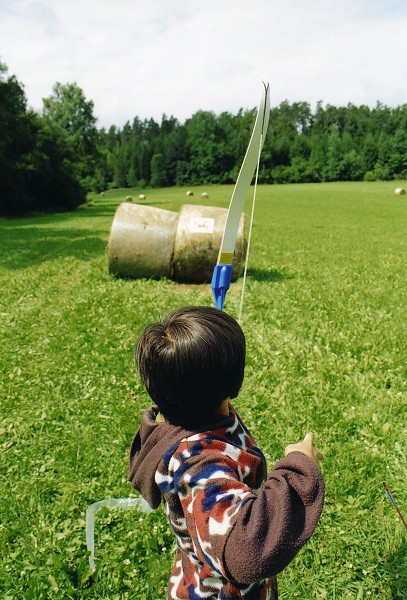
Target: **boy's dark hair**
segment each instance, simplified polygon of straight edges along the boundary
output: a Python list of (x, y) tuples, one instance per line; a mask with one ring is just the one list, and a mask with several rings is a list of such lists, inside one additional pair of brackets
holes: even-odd
[(226, 313), (211, 307), (193, 306), (174, 310), (160, 323), (148, 326), (138, 340), (135, 353), (135, 362), (147, 391), (166, 419), (173, 424), (191, 428), (199, 428), (215, 420), (217, 410), (225, 399), (234, 398), (238, 395), (244, 378), (245, 356), (245, 337), (238, 323)]

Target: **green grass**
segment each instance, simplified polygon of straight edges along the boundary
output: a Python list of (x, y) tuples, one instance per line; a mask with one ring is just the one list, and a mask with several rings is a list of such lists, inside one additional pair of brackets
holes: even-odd
[[(406, 474), (407, 420), (407, 238), (406, 233), (407, 199), (393, 194), (396, 183), (373, 183), (259, 186), (242, 323), (249, 344), (245, 383), (236, 406), (265, 452), (270, 466), (282, 456), (283, 448), (312, 429), (317, 433), (317, 446), (325, 453), (326, 505), (315, 536), (279, 578), (281, 600), (379, 598), (385, 600), (407, 598), (407, 532), (384, 493), (381, 481), (385, 480), (407, 518)], [(133, 372), (133, 345), (142, 327), (179, 305), (212, 303), (209, 285), (189, 286), (168, 281), (122, 280), (108, 275), (105, 249), (115, 208), (130, 192), (117, 189), (74, 213), (0, 221), (0, 342), (1, 385), (0, 397), (0, 597), (8, 600), (77, 598), (163, 600), (175, 546), (161, 509), (149, 516), (130, 511), (101, 511), (96, 518), (96, 573), (89, 572), (85, 538), (85, 511), (89, 504), (107, 497), (124, 497), (134, 494), (127, 482), (128, 449), (141, 413), (150, 403)], [(147, 190), (147, 203), (174, 211), (187, 201), (184, 189)], [(210, 205), (227, 206), (232, 188), (217, 186), (208, 188)], [(226, 311), (237, 316), (242, 281), (235, 282), (227, 297)], [(198, 187), (192, 200), (200, 204)]]

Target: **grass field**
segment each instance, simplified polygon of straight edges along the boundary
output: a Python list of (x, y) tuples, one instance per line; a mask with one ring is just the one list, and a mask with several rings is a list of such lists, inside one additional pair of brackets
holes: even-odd
[[(326, 505), (315, 536), (279, 578), (281, 599), (407, 599), (407, 531), (385, 495), (381, 481), (386, 481), (403, 513), (407, 518), (407, 276), (407, 199), (393, 195), (396, 182), (371, 183), (259, 186), (242, 323), (248, 342), (247, 376), (236, 406), (266, 454), (270, 468), (281, 456), (286, 443), (297, 441), (309, 430), (315, 430), (317, 447), (325, 453)], [(74, 213), (0, 221), (1, 368), (0, 411), (0, 595), (3, 600), (80, 598), (154, 600), (163, 598), (175, 548), (162, 509), (148, 516), (134, 511), (101, 511), (96, 518), (96, 572), (90, 574), (85, 539), (85, 510), (92, 503), (105, 498), (135, 495), (127, 482), (128, 449), (141, 413), (150, 403), (134, 374), (132, 358), (134, 343), (142, 327), (179, 305), (212, 303), (209, 285), (189, 286), (167, 281), (113, 279), (108, 273), (105, 248), (115, 209), (129, 192), (117, 189)], [(147, 203), (175, 211), (186, 202), (185, 189), (147, 190)], [(227, 207), (231, 187), (209, 187), (209, 204)], [(241, 281), (235, 282), (227, 297), (226, 310), (236, 317), (240, 298)], [(193, 200), (200, 203), (198, 188)]]

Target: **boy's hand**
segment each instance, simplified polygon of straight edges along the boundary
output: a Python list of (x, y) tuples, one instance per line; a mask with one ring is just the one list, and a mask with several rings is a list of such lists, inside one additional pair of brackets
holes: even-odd
[(285, 449), (285, 457), (290, 453), (295, 451), (303, 453), (311, 458), (319, 465), (319, 461), (324, 459), (322, 452), (321, 453), (313, 447), (314, 439), (314, 433), (309, 432), (304, 438), (301, 442), (294, 444), (289, 444)]

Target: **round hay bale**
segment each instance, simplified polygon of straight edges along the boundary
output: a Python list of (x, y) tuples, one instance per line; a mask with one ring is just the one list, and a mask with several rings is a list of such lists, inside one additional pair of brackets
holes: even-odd
[[(227, 209), (209, 206), (191, 205), (186, 204), (182, 206), (179, 214), (174, 244), (173, 265), (173, 279), (179, 281), (185, 281), (201, 283), (211, 280), (213, 270), (217, 260), (227, 216)], [(246, 249), (246, 243), (244, 237), (244, 214), (242, 214), (239, 227), (233, 264), (232, 280), (236, 280), (242, 272)]]
[(121, 203), (116, 211), (112, 225), (107, 249), (109, 273), (117, 275), (138, 278), (144, 277), (153, 278), (170, 277), (172, 270), (171, 263), (173, 252), (175, 234), (178, 216), (177, 212), (137, 204)]
[(133, 200), (131, 196), (126, 196), (125, 201), (128, 202), (132, 202), (132, 200)]
[(190, 190), (189, 189), (186, 193), (187, 198), (188, 197), (192, 197), (194, 195), (192, 191)]
[(146, 195), (144, 194), (139, 194), (138, 198), (141, 200), (142, 200), (146, 199)]
[(100, 194), (101, 197), (102, 195), (102, 197), (106, 194), (102, 191)]
[(405, 195), (406, 191), (404, 188), (399, 187), (394, 190), (394, 194), (399, 195)]
[(207, 199), (209, 198), (209, 194), (207, 192), (203, 192), (201, 195), (202, 200), (203, 199)]

